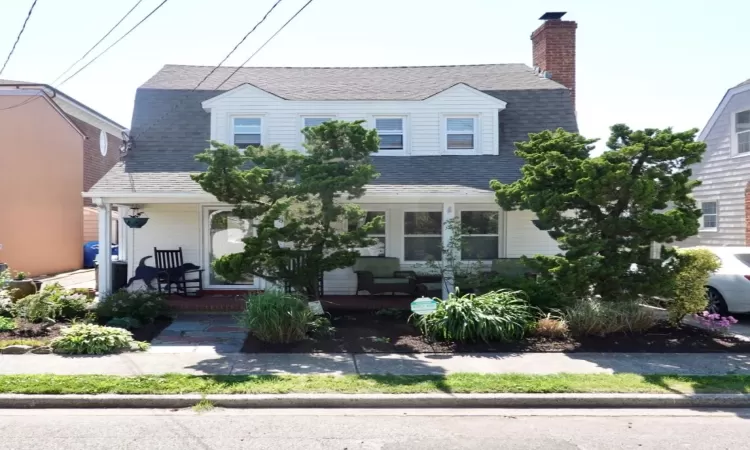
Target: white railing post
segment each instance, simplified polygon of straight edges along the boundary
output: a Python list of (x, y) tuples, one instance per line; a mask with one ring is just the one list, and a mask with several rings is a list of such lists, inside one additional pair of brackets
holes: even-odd
[(98, 206), (99, 220), (98, 240), (99, 246), (97, 259), (98, 263), (98, 279), (99, 295), (101, 297), (112, 292), (112, 278), (111, 274), (112, 266), (111, 260), (112, 222), (111, 204), (107, 203), (102, 203)]
[(451, 243), (453, 236), (453, 227), (450, 225), (455, 217), (455, 203), (443, 203), (442, 226), (442, 244), (444, 251), (442, 257), (444, 270), (442, 288), (442, 298), (447, 299), (449, 294), (454, 292), (454, 284), (453, 263), (457, 255), (450, 255), (445, 252), (453, 251)]

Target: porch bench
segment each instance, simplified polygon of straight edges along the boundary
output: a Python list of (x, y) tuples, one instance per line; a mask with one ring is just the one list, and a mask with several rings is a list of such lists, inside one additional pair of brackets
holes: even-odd
[(359, 295), (360, 291), (366, 291), (371, 295), (391, 292), (394, 296), (396, 292), (412, 295), (416, 295), (419, 291), (416, 274), (412, 271), (404, 271), (400, 270), (400, 262), (398, 258), (392, 257), (358, 257), (353, 267), (353, 270), (357, 276), (357, 280), (356, 295)]

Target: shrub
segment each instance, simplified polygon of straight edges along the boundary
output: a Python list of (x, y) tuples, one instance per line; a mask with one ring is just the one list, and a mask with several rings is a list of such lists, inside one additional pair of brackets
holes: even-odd
[(133, 318), (144, 324), (153, 322), (156, 317), (164, 315), (168, 312), (168, 308), (165, 296), (158, 293), (143, 290), (139, 291), (129, 292), (125, 290), (120, 290), (100, 300), (96, 309), (97, 313), (100, 317), (115, 318), (120, 318), (124, 317)]
[(521, 291), (499, 290), (480, 295), (469, 294), (461, 296), (454, 294), (450, 294), (447, 300), (439, 301), (435, 312), (421, 316), (413, 315), (414, 320), (424, 335), (440, 340), (468, 342), (481, 341), (487, 342), (497, 340), (508, 341), (522, 338), (526, 330), (528, 324), (532, 319), (532, 308)]
[(55, 283), (46, 286), (37, 293), (25, 297), (17, 301), (15, 307), (16, 315), (30, 321), (35, 322), (47, 320), (70, 320), (84, 317), (87, 313), (92, 301), (88, 296), (64, 289), (60, 284)]
[(5, 331), (11, 331), (16, 329), (17, 325), (15, 319), (10, 318), (6, 317), (0, 317), (0, 332)]
[(309, 324), (308, 333), (312, 336), (318, 338), (326, 338), (331, 337), (335, 334), (336, 328), (332, 324), (329, 318), (321, 316), (315, 316)]
[(565, 310), (563, 317), (567, 322), (571, 333), (577, 336), (594, 335), (602, 336), (613, 333), (636, 333), (643, 332), (654, 326), (656, 319), (651, 311), (635, 302), (609, 302), (593, 299), (585, 299), (577, 301), (572, 307)]
[(550, 313), (537, 321), (533, 330), (536, 335), (549, 338), (557, 339), (565, 337), (568, 333), (569, 329), (566, 319), (553, 317)]
[(298, 295), (285, 293), (278, 291), (265, 291), (267, 292), (249, 296), (247, 302), (245, 311), (237, 320), (247, 328), (260, 340), (272, 343), (289, 343), (304, 339), (308, 331), (310, 324), (314, 319), (314, 315), (310, 310), (305, 299)]
[(666, 307), (669, 315), (669, 320), (673, 325), (678, 325), (685, 315), (698, 313), (704, 310), (707, 305), (706, 287), (711, 274), (720, 268), (720, 261), (709, 249), (690, 249), (678, 250), (676, 257), (676, 272), (672, 282)]
[(109, 320), (105, 326), (125, 329), (135, 329), (140, 327), (143, 325), (137, 319), (130, 317), (117, 317)]
[(479, 283), (477, 290), (480, 294), (482, 293), (495, 291), (503, 289), (517, 291), (523, 291), (527, 296), (530, 304), (545, 311), (564, 308), (572, 303), (572, 299), (556, 286), (553, 280), (530, 278), (523, 276), (497, 276), (491, 277), (487, 277)]
[(129, 351), (133, 349), (144, 350), (148, 348), (148, 343), (133, 340), (132, 335), (129, 331), (119, 328), (115, 328), (90, 324), (77, 324), (63, 330), (60, 336), (52, 340), (50, 345), (55, 352), (69, 354), (105, 354), (123, 351)]
[(11, 317), (13, 314), (13, 300), (8, 291), (0, 288), (0, 317)]

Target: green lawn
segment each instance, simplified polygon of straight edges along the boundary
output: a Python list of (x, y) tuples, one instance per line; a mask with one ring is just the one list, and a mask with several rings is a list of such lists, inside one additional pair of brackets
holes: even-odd
[(437, 393), (441, 392), (462, 393), (750, 393), (750, 376), (731, 375), (725, 376), (676, 376), (621, 374), (611, 375), (603, 374), (581, 375), (574, 374), (544, 375), (499, 374), (492, 375), (466, 373), (443, 376), (332, 376), (320, 375), (298, 376), (293, 375), (243, 376), (202, 376), (172, 375), (127, 377), (96, 375), (66, 376), (62, 375), (12, 375), (0, 376), (0, 393), (39, 394), (96, 394), (105, 393), (128, 394), (173, 394), (190, 393), (213, 394), (272, 394), (295, 393)]

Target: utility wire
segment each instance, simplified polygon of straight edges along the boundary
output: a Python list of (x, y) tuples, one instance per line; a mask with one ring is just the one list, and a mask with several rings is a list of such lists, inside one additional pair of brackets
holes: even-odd
[(54, 85), (56, 83), (75, 66), (88, 56), (94, 49), (116, 29), (133, 11), (143, 0), (138, 0), (134, 6), (100, 39), (82, 56), (61, 73), (50, 85)]
[(272, 40), (310, 4), (314, 0), (308, 0), (290, 19), (286, 22), (267, 40), (252, 54), (239, 66), (223, 81), (216, 87), (216, 91), (227, 82), (231, 78), (256, 55)]
[[(172, 107), (161, 116), (155, 120), (150, 122), (149, 126), (132, 138), (137, 143), (137, 139), (152, 128), (155, 124), (160, 122), (180, 107), (189, 96), (190, 95), (186, 95), (179, 101), (174, 103)], [(301, 7), (298, 11), (257, 50), (247, 59), (243, 63), (243, 65), (250, 61), (250, 60), (277, 35), (313, 1), (309, 0), (306, 4)], [(241, 43), (261, 24), (281, 0), (278, 0), (271, 8), (246, 36), (242, 39)], [(216, 90), (224, 84), (239, 70), (240, 66), (226, 79), (214, 90)], [(199, 87), (208, 77), (207, 74), (190, 92), (196, 91)], [(215, 72), (220, 66), (229, 56), (229, 54), (221, 63), (213, 68), (209, 73), (209, 75)], [(230, 52), (230, 56), (234, 52), (239, 45), (239, 44)]]
[(254, 31), (265, 21), (270, 14), (282, 0), (277, 0), (261, 19), (234, 47), (224, 58), (221, 62), (210, 71), (197, 85), (193, 90), (193, 91), (197, 90), (200, 85), (204, 82), (223, 64)]
[(137, 23), (129, 30), (122, 36), (95, 57), (74, 73), (61, 82), (59, 86), (61, 86), (74, 77), (79, 73), (85, 69), (113, 47), (121, 41), (137, 28), (157, 11), (169, 0), (163, 0), (160, 4), (156, 6), (153, 10)]
[(33, 101), (41, 97), (39, 96), (41, 95), (35, 95), (17, 104), (2, 108), (0, 108), (0, 111), (3, 111), (12, 109), (20, 107)]
[(38, 0), (34, 0), (30, 8), (24, 21), (21, 29), (3, 65), (0, 69), (0, 76), (5, 69), (10, 59), (13, 54), (20, 39), (33, 12), (35, 6)]

